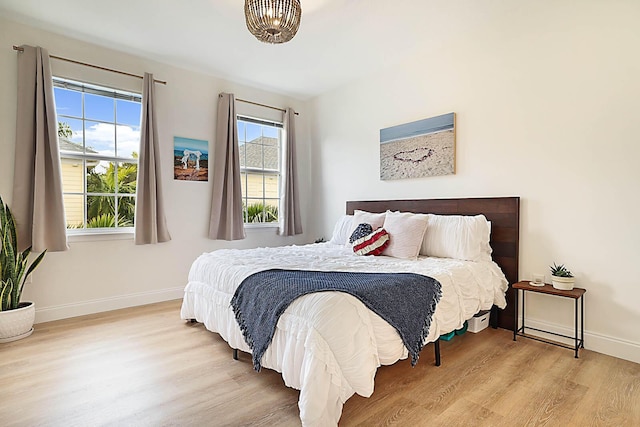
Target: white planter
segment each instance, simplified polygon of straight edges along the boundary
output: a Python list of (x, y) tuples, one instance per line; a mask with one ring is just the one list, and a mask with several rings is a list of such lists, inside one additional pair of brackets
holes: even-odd
[(575, 281), (575, 277), (559, 277), (551, 275), (552, 280), (552, 284), (554, 288), (561, 290), (572, 290), (574, 287)]
[(33, 331), (33, 326), (35, 318), (35, 304), (31, 302), (21, 302), (19, 308), (12, 310), (4, 311), (0, 311), (0, 343), (4, 343), (14, 341), (29, 336)]

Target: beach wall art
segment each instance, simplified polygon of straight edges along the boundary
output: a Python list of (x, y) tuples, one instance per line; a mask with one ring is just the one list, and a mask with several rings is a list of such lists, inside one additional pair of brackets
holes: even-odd
[(455, 174), (455, 112), (434, 117), (391, 127), (380, 130), (380, 180), (390, 180)]
[(174, 136), (174, 180), (202, 181), (208, 181), (208, 153), (209, 149), (207, 141)]

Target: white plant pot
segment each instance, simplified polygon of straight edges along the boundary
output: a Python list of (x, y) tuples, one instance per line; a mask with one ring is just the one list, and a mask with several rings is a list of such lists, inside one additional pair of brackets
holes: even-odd
[(552, 280), (552, 284), (554, 288), (561, 290), (572, 290), (574, 287), (575, 281), (575, 277), (559, 277), (551, 275)]
[(5, 311), (0, 311), (0, 343), (5, 343), (21, 339), (29, 336), (33, 331), (33, 326), (35, 319), (35, 304), (32, 302), (22, 302), (17, 309)]

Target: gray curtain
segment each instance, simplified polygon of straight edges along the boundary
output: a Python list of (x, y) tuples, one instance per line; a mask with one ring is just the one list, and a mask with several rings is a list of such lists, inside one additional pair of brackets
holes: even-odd
[(216, 134), (214, 154), (213, 177), (213, 187), (209, 233), (209, 239), (233, 240), (245, 239), (245, 234), (243, 216), (242, 195), (240, 174), (238, 136), (235, 106), (235, 99), (233, 94), (223, 93), (219, 95), (216, 128)]
[(161, 164), (155, 107), (155, 87), (153, 75), (145, 72), (143, 80), (142, 114), (141, 125), (140, 148), (137, 182), (137, 190), (135, 214), (135, 245), (154, 244), (171, 240), (166, 222), (161, 181)]
[(66, 224), (62, 191), (62, 182), (57, 131), (57, 122), (52, 77), (48, 50), (39, 47), (23, 46), (23, 52), (18, 54), (18, 86), (15, 164), (13, 187), (13, 198), (11, 208), (17, 223), (18, 245), (21, 250), (31, 246), (34, 251), (67, 251)]
[(287, 236), (300, 234), (303, 233), (299, 203), (299, 196), (297, 176), (295, 140), (294, 112), (291, 108), (287, 108), (284, 117), (283, 158), (282, 202), (281, 215), (280, 219), (279, 234)]

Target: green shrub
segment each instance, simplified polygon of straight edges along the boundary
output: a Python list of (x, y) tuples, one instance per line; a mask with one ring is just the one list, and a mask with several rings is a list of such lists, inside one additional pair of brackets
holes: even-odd
[(270, 205), (265, 205), (262, 203), (255, 203), (247, 206), (244, 206), (245, 220), (246, 223), (263, 223), (278, 222), (278, 207)]

